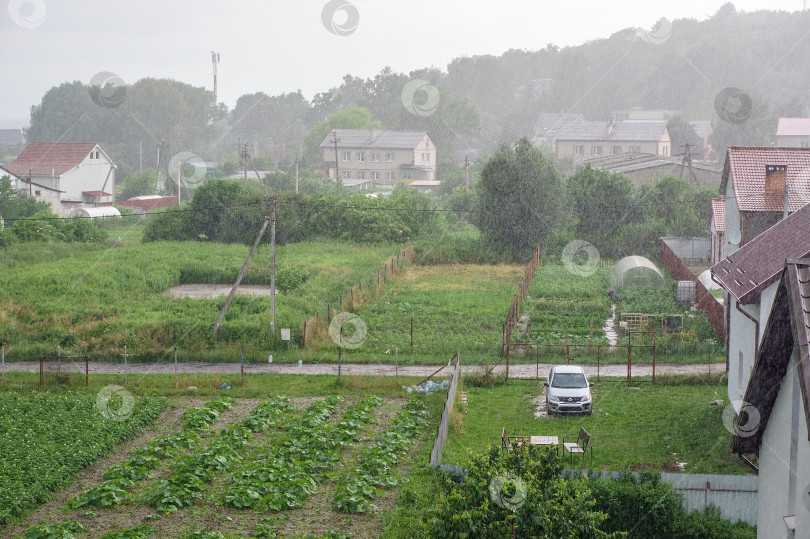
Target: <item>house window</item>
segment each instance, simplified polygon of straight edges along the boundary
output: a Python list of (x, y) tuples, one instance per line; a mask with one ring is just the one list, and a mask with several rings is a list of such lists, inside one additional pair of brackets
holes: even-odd
[(357, 175), (357, 179), (364, 179), (364, 173), (363, 171), (359, 171)]
[(584, 155), (584, 146), (580, 145), (575, 145), (574, 148), (574, 155)]
[(393, 171), (388, 171), (387, 174), (387, 179), (390, 181), (394, 181), (395, 179), (395, 172)]
[(379, 178), (379, 173), (380, 172), (374, 171), (370, 174), (372, 174), (372, 179), (374, 180), (378, 180)]
[(34, 192), (36, 196), (40, 196), (41, 194), (41, 190), (35, 190)]
[(386, 154), (386, 158), (387, 162), (394, 162), (395, 160), (395, 156), (394, 152), (387, 152)]
[(346, 162), (350, 161), (351, 157), (351, 152), (349, 151), (344, 151), (342, 154), (342, 159), (345, 163)]
[(615, 145), (611, 147), (611, 152), (613, 155), (620, 154), (621, 152), (621, 146), (615, 146)]
[(665, 145), (663, 147), (663, 154), (664, 156), (668, 156), (669, 154), (669, 146)]
[(97, 151), (95, 153), (95, 159), (100, 159), (100, 153), (101, 152)]
[(378, 152), (375, 152), (371, 153), (371, 161), (374, 162), (379, 162), (380, 160), (380, 155)]
[(800, 147), (805, 148), (806, 148), (810, 147), (810, 141), (801, 141), (800, 143)]
[(365, 152), (361, 152), (360, 151), (356, 152), (356, 158), (357, 162), (361, 162), (365, 161)]
[(640, 150), (640, 146), (629, 146), (629, 152), (634, 153), (640, 153), (641, 149)]
[(592, 146), (591, 151), (592, 156), (598, 156), (602, 155), (602, 146)]
[(350, 179), (350, 172), (348, 171), (343, 171), (343, 178), (346, 179)]
[(425, 162), (429, 162), (430, 160), (430, 152), (423, 152), (422, 155), (422, 161)]

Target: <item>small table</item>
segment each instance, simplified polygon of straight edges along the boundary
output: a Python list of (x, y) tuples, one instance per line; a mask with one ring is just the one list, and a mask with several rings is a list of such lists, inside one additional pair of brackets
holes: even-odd
[(559, 441), (557, 436), (530, 436), (530, 443), (533, 445), (558, 445)]

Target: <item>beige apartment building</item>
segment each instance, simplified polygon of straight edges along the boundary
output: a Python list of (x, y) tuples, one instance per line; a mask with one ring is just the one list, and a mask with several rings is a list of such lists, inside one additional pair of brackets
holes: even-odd
[[(392, 131), (373, 129), (338, 129), (331, 132), (320, 145), (322, 161), (320, 168), (328, 179), (335, 179), (336, 170), (344, 182), (350, 183), (360, 189), (373, 187), (392, 188), (400, 181), (419, 180), (432, 181), (436, 179), (436, 146), (425, 131)], [(337, 164), (335, 157), (337, 151)]]
[(555, 152), (557, 157), (572, 157), (577, 164), (597, 157), (627, 153), (642, 153), (665, 156), (671, 156), (671, 140), (664, 121), (639, 121), (605, 122), (564, 122), (555, 136)]

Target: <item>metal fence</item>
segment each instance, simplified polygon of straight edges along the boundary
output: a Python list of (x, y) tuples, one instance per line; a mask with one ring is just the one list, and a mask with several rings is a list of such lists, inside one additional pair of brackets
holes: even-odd
[(437, 433), (430, 456), (430, 464), (435, 467), (440, 466), (441, 457), (445, 443), (447, 438), (449, 419), (452, 408), (460, 374), (460, 358), (458, 353), (454, 356), (456, 362), (440, 423), (437, 429)]
[[(672, 485), (674, 490), (683, 496), (682, 504), (687, 511), (702, 511), (711, 504), (719, 508), (722, 518), (732, 522), (743, 521), (756, 526), (757, 514), (758, 476), (703, 474), (659, 473), (661, 480)], [(609, 478), (618, 479), (629, 472), (591, 471), (567, 470), (565, 475), (569, 477), (580, 476), (584, 473), (591, 478)], [(638, 472), (630, 472), (634, 477), (639, 478)]]

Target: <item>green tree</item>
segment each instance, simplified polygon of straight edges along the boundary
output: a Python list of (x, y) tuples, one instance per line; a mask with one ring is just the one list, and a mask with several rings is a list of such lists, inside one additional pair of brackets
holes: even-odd
[(45, 211), (50, 209), (49, 203), (42, 201), (37, 201), (34, 197), (30, 197), (14, 188), (8, 175), (0, 177), (0, 217), (8, 221), (21, 218), (29, 217), (40, 211)]
[(148, 169), (142, 173), (129, 174), (122, 182), (116, 184), (116, 200), (125, 200), (137, 196), (154, 195), (157, 191), (157, 177), (155, 169)]
[(510, 250), (516, 259), (526, 256), (530, 251), (542, 243), (557, 229), (565, 215), (563, 210), (564, 198), (564, 187), (562, 177), (541, 150), (535, 147), (524, 137), (517, 142), (514, 149), (503, 146), (487, 162), (483, 170), (478, 188), (479, 206), (477, 214), (477, 223), (487, 244), (492, 248)]
[(670, 118), (667, 124), (667, 130), (670, 136), (671, 142), (671, 155), (678, 155), (684, 153), (683, 145), (688, 144), (699, 147), (691, 152), (695, 156), (700, 148), (700, 138), (695, 131), (691, 124), (681, 114), (677, 113)]
[(375, 119), (373, 115), (368, 109), (361, 107), (350, 107), (332, 115), (327, 120), (317, 122), (304, 139), (305, 162), (309, 165), (321, 162), (321, 150), (320, 145), (333, 129), (368, 129), (372, 127), (382, 128), (381, 123)]
[(623, 246), (620, 240), (622, 227), (634, 220), (634, 216), (627, 213), (627, 209), (631, 207), (634, 197), (634, 187), (626, 176), (592, 168), (590, 163), (578, 170), (568, 181), (568, 194), (571, 201), (576, 224), (575, 231), (578, 238), (588, 241), (596, 246), (602, 256), (615, 257), (621, 255)]

